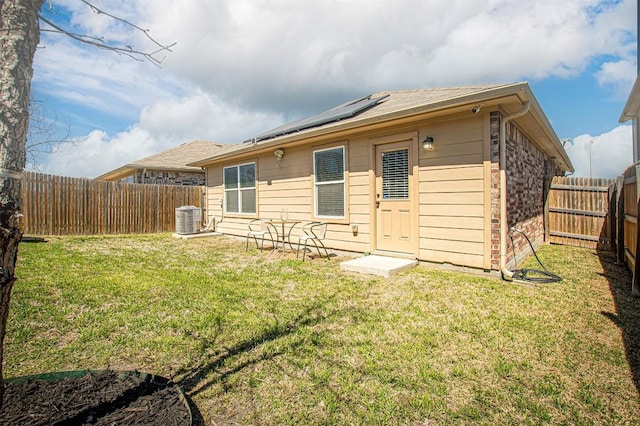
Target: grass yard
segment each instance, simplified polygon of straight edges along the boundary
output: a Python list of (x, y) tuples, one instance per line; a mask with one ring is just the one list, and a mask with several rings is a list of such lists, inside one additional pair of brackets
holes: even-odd
[(388, 279), (344, 272), (339, 269), (340, 256), (301, 263), (294, 255), (272, 254), (251, 249), (245, 254), (243, 241), (224, 238), (184, 241), (165, 235), (144, 236), (51, 238), (47, 243), (22, 243), (6, 340), (5, 377), (75, 369), (136, 369), (173, 378), (193, 400), (204, 425), (267, 424), (443, 425), (448, 424), (640, 424), (640, 299), (630, 298), (630, 274), (607, 254), (602, 259), (593, 251), (545, 245), (538, 254), (548, 268), (565, 278), (563, 283), (533, 286), (504, 283), (498, 279), (419, 267)]

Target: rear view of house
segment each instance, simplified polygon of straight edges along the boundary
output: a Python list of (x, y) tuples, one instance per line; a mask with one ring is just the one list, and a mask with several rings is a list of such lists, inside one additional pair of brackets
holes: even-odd
[(317, 115), (273, 129), (249, 141), (189, 165), (206, 168), (207, 214), (216, 216), (217, 230), (227, 234), (245, 236), (249, 220), (256, 218), (276, 218), (286, 209), (289, 218), (301, 221), (320, 221), (329, 223), (326, 242), (327, 247), (346, 251), (379, 253), (508, 273), (515, 258), (524, 248), (518, 240), (514, 251), (508, 236), (510, 227), (517, 227), (538, 244), (544, 239), (544, 198), (552, 177), (573, 169), (570, 160), (526, 82), (513, 84), (382, 92), (349, 102)]

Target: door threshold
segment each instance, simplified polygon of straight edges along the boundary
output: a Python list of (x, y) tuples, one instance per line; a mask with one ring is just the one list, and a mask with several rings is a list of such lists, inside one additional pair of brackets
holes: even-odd
[(395, 258), (410, 259), (415, 260), (416, 258), (415, 254), (410, 253), (398, 252), (379, 250), (374, 250), (371, 254), (380, 256), (395, 257)]

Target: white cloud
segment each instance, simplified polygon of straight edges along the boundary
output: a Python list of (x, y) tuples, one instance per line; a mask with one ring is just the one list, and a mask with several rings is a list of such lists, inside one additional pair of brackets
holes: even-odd
[(600, 70), (596, 74), (597, 81), (601, 85), (609, 85), (613, 87), (615, 92), (615, 95), (622, 99), (626, 99), (628, 96), (634, 83), (637, 72), (637, 68), (635, 60), (621, 60), (619, 61), (602, 63)]
[(596, 136), (585, 134), (573, 138), (570, 146), (566, 149), (575, 169), (574, 177), (590, 177), (611, 178), (622, 174), (626, 168), (633, 163), (632, 138), (632, 126), (623, 125), (617, 127), (610, 131)]
[(88, 49), (65, 38), (57, 39), (47, 38), (43, 48), (38, 50), (36, 57), (36, 67), (33, 80), (34, 85), (42, 95), (54, 97), (64, 102), (74, 103), (84, 108), (99, 111), (104, 114), (120, 117), (135, 117), (141, 108), (159, 99), (166, 98), (185, 91), (185, 83), (177, 81), (175, 77), (156, 68), (147, 63), (141, 63), (114, 53), (96, 49)]
[(188, 97), (161, 101), (142, 109), (139, 126), (149, 130), (151, 135), (159, 140), (163, 140), (171, 146), (172, 141), (188, 139), (202, 139), (228, 143), (237, 143), (246, 140), (267, 129), (281, 124), (283, 117), (279, 114), (270, 114), (245, 110), (223, 102), (201, 90)]
[[(534, 2), (515, 0), (394, 0), (335, 0), (328, 2), (304, 0), (181, 0), (141, 0), (113, 5), (108, 1), (94, 0), (99, 7), (136, 22), (161, 43), (177, 42), (161, 70), (101, 51), (71, 45), (68, 41), (47, 48), (40, 55), (38, 74), (59, 87), (67, 87), (71, 75), (77, 84), (76, 101), (86, 92), (89, 105), (101, 105), (97, 95), (103, 94), (132, 106), (147, 105), (167, 92), (173, 93), (195, 87), (248, 109), (276, 111), (294, 115), (310, 113), (356, 96), (384, 89), (409, 88), (546, 78), (552, 76), (568, 77), (579, 75), (596, 56), (621, 57), (624, 63), (631, 62), (634, 51), (635, 2), (628, 0), (616, 3), (593, 0), (538, 0)], [(60, 4), (74, 9), (72, 23), (93, 35), (104, 33), (110, 39), (127, 38), (150, 48), (149, 40), (141, 33), (105, 19), (77, 1), (65, 0)], [(628, 71), (612, 60), (598, 74), (603, 83), (616, 85), (618, 80), (628, 81)]]
[[(556, 77), (572, 78), (594, 68), (599, 84), (620, 94), (634, 78), (636, 2), (599, 0), (539, 0), (527, 3), (520, 0), (351, 0), (140, 0), (114, 3), (108, 0), (93, 0), (98, 7), (137, 24), (162, 44), (177, 43), (160, 68), (125, 57), (74, 43), (63, 37), (43, 33), (44, 48), (37, 51), (34, 84), (40, 94), (77, 107), (71, 116), (90, 121), (90, 112), (133, 124), (115, 136), (104, 134), (87, 145), (87, 157), (83, 155), (81, 146), (74, 148), (78, 158), (91, 158), (91, 150), (102, 151), (100, 168), (107, 170), (122, 164), (123, 156), (112, 156), (107, 148), (113, 143), (119, 143), (118, 149), (131, 149), (127, 162), (194, 138), (234, 143), (288, 121), (379, 90), (535, 80)], [(56, 0), (53, 7), (72, 11), (68, 22), (74, 30), (151, 49), (151, 42), (141, 33), (95, 13), (76, 0)], [(51, 159), (47, 167), (73, 175), (88, 173), (79, 162)], [(133, 148), (143, 141), (144, 149)]]
[(282, 117), (276, 114), (253, 113), (222, 103), (218, 100), (201, 92), (185, 98), (160, 101), (142, 110), (139, 121), (129, 129), (112, 136), (102, 131), (94, 131), (84, 137), (75, 145), (64, 144), (55, 155), (50, 156), (38, 168), (44, 173), (76, 177), (94, 177), (144, 157), (192, 140), (206, 140), (225, 143), (237, 143), (243, 140), (236, 137), (242, 133), (244, 139), (248, 139), (269, 128), (274, 127), (282, 122)]
[(205, 90), (217, 93), (225, 99), (244, 102), (247, 107), (270, 109), (292, 113), (301, 109), (311, 112), (333, 104), (337, 94), (342, 94), (342, 100), (361, 94), (382, 89), (408, 88), (545, 78), (552, 76), (568, 77), (579, 75), (594, 58), (603, 55), (628, 55), (633, 43), (629, 36), (635, 26), (634, 2), (627, 0), (619, 4), (589, 0), (540, 0), (533, 2), (514, 0), (443, 0), (426, 2), (413, 0), (355, 2), (351, 0), (320, 2), (292, 0), (250, 1), (244, 0), (204, 2), (198, 1), (144, 0), (149, 13), (147, 26), (158, 28), (161, 40), (178, 40), (175, 52), (167, 58), (167, 68)]
[(41, 172), (50, 174), (75, 177), (94, 177), (109, 170), (125, 165), (133, 160), (147, 155), (154, 144), (145, 130), (137, 128), (117, 135), (111, 139), (104, 131), (96, 130), (82, 138), (76, 146), (67, 144), (60, 146), (55, 155), (50, 155), (45, 163), (37, 167)]
[[(93, 37), (93, 41), (100, 41), (108, 44), (112, 42), (118, 43), (129, 42), (140, 33), (133, 26), (129, 25), (124, 21), (133, 23), (138, 20), (139, 12), (136, 2), (118, 2), (116, 10), (112, 1), (104, 0), (90, 0), (92, 7), (79, 0), (56, 0), (51, 2), (46, 2), (42, 14), (45, 19), (57, 23), (61, 20), (65, 21), (62, 27), (74, 34)], [(119, 19), (114, 19), (107, 14), (112, 14)], [(69, 13), (65, 13), (65, 8)], [(44, 24), (44, 28), (49, 27)]]

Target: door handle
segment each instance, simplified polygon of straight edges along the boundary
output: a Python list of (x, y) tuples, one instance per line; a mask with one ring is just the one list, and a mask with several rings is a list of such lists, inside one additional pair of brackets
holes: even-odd
[(376, 200), (376, 208), (379, 208), (380, 204), (380, 201), (378, 200)]

